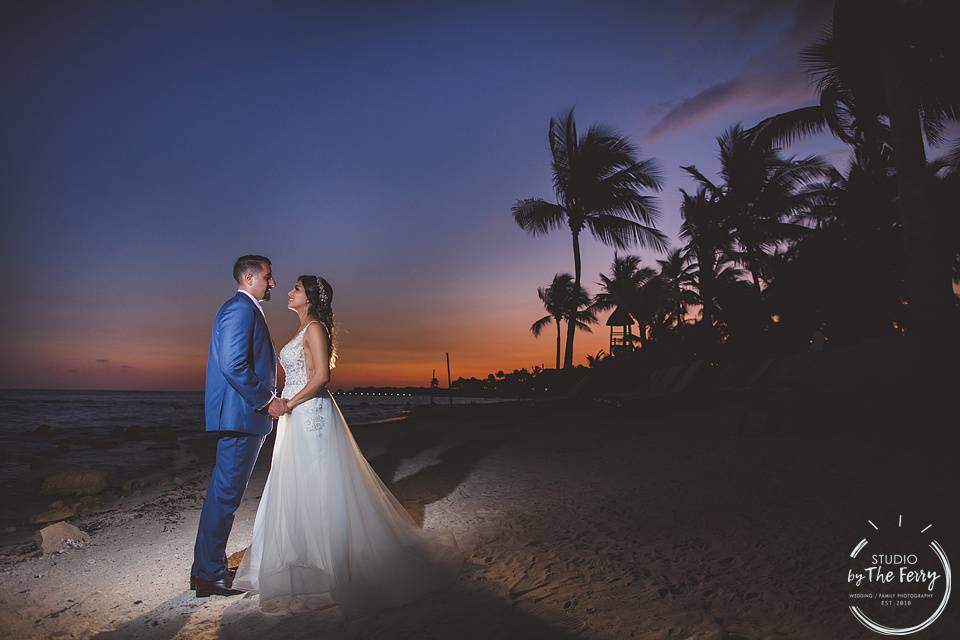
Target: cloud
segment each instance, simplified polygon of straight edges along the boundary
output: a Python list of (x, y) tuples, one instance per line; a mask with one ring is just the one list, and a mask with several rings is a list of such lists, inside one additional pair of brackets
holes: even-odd
[(74, 374), (79, 373), (79, 370), (74, 368), (72, 368), (67, 370), (67, 373)]
[(111, 361), (108, 359), (96, 359), (96, 362), (99, 363), (108, 363)]
[(811, 82), (798, 62), (799, 50), (815, 40), (829, 21), (832, 2), (828, 0), (777, 0), (766, 2), (758, 0), (745, 4), (731, 0), (712, 2), (703, 0), (687, 5), (697, 11), (697, 23), (704, 23), (724, 29), (732, 28), (741, 36), (759, 30), (771, 15), (790, 12), (789, 23), (780, 33), (774, 45), (756, 53), (734, 77), (714, 84), (679, 102), (670, 108), (650, 130), (646, 137), (652, 139), (690, 127), (725, 112), (741, 107), (758, 108), (789, 107), (805, 100), (813, 101), (815, 97)]
[(693, 0), (685, 4), (685, 8), (692, 17), (694, 26), (715, 25), (726, 26), (731, 23), (736, 29), (738, 36), (742, 37), (760, 28), (764, 23), (766, 19), (785, 9), (797, 4), (797, 0), (754, 0), (747, 2), (740, 0)]
[(809, 34), (818, 29), (829, 19), (835, 0), (688, 0), (680, 4), (681, 10), (687, 17), (694, 28), (705, 29), (717, 29), (728, 31), (732, 27), (737, 38), (744, 37), (761, 30), (779, 14), (789, 14), (790, 23), (781, 35), (785, 44), (796, 44), (805, 45)]
[(134, 367), (129, 365), (124, 364), (119, 366), (122, 369), (130, 370), (134, 369)]
[(667, 134), (688, 128), (722, 113), (741, 107), (757, 108), (789, 105), (805, 99), (813, 100), (814, 96), (812, 88), (804, 76), (764, 75), (743, 75), (715, 84), (684, 100), (669, 110), (647, 134), (646, 139), (651, 140)]
[(652, 118), (657, 116), (669, 110), (676, 104), (676, 101), (665, 100), (661, 100), (646, 107), (644, 110), (645, 115)]

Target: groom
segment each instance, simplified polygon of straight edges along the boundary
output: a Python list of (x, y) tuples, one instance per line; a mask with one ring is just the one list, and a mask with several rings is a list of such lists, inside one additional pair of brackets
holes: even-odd
[(239, 257), (234, 266), (233, 275), (239, 286), (237, 294), (222, 305), (215, 318), (208, 357), (205, 391), (205, 430), (218, 432), (216, 459), (200, 518), (190, 582), (198, 597), (243, 593), (232, 588), (233, 574), (227, 569), (225, 549), (234, 518), (264, 439), (272, 429), (272, 421), (287, 412), (286, 400), (276, 397), (276, 355), (259, 301), (270, 299), (270, 292), (275, 286), (270, 259), (257, 255)]

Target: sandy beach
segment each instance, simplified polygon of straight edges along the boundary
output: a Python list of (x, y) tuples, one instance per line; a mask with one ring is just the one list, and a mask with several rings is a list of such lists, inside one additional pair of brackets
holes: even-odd
[[(561, 401), (421, 410), (404, 423), (357, 427), (355, 437), (374, 467), (422, 527), (452, 529), (468, 561), (455, 586), (410, 605), (346, 623), (335, 607), (316, 609), (308, 599), (294, 601), (285, 613), (262, 613), (256, 596), (195, 598), (187, 583), (208, 465), (70, 520), (92, 536), (87, 546), (45, 556), (22, 545), (5, 546), (0, 584), (0, 624), (10, 638), (691, 638), (704, 640), (778, 638), (875, 638), (850, 615), (841, 585), (844, 560), (869, 518), (913, 517), (935, 519), (948, 552), (958, 548), (956, 515), (941, 487), (957, 486), (952, 448), (929, 444), (943, 424), (899, 399), (877, 396), (833, 398), (823, 395), (787, 405), (776, 420), (740, 401), (610, 405)], [(256, 508), (269, 465), (269, 450), (264, 450), (237, 517), (227, 552), (240, 551), (249, 540)], [(959, 628), (955, 602), (920, 638), (955, 638)]]
[(404, 2), (4, 2), (0, 10), (5, 168), (0, 174), (6, 272), (0, 343), (0, 640), (874, 640), (880, 636), (960, 640), (960, 590), (953, 590), (950, 560), (960, 567), (958, 412), (960, 381), (960, 1)]

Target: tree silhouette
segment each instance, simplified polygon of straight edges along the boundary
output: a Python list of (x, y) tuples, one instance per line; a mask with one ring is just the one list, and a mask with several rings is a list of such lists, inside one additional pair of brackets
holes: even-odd
[[(548, 130), (548, 140), (552, 158), (553, 184), (557, 202), (553, 203), (537, 198), (518, 200), (512, 208), (514, 219), (521, 228), (533, 235), (541, 235), (566, 226), (572, 233), (575, 289), (581, 286), (580, 234), (586, 229), (598, 240), (616, 248), (626, 248), (633, 245), (650, 246), (662, 251), (666, 248), (665, 235), (654, 226), (659, 214), (654, 197), (645, 192), (661, 190), (661, 174), (654, 159), (638, 160), (636, 150), (629, 140), (600, 125), (593, 126), (582, 136), (578, 136), (572, 109), (564, 115), (551, 119)], [(577, 325), (568, 323), (564, 368), (573, 367), (574, 335)], [(577, 312), (571, 308), (571, 316)]]

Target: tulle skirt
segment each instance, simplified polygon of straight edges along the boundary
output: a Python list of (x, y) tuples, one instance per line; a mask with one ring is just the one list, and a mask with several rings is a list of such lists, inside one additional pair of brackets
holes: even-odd
[(291, 596), (312, 595), (338, 606), (345, 618), (353, 618), (378, 610), (406, 604), (455, 580), (464, 561), (453, 535), (421, 530), (376, 474), (361, 453), (334, 398), (324, 390), (320, 396), (302, 404), (279, 419), (271, 467), (255, 519), (252, 540), (240, 564), (234, 583), (236, 587), (260, 593), (260, 607), (270, 610)]

